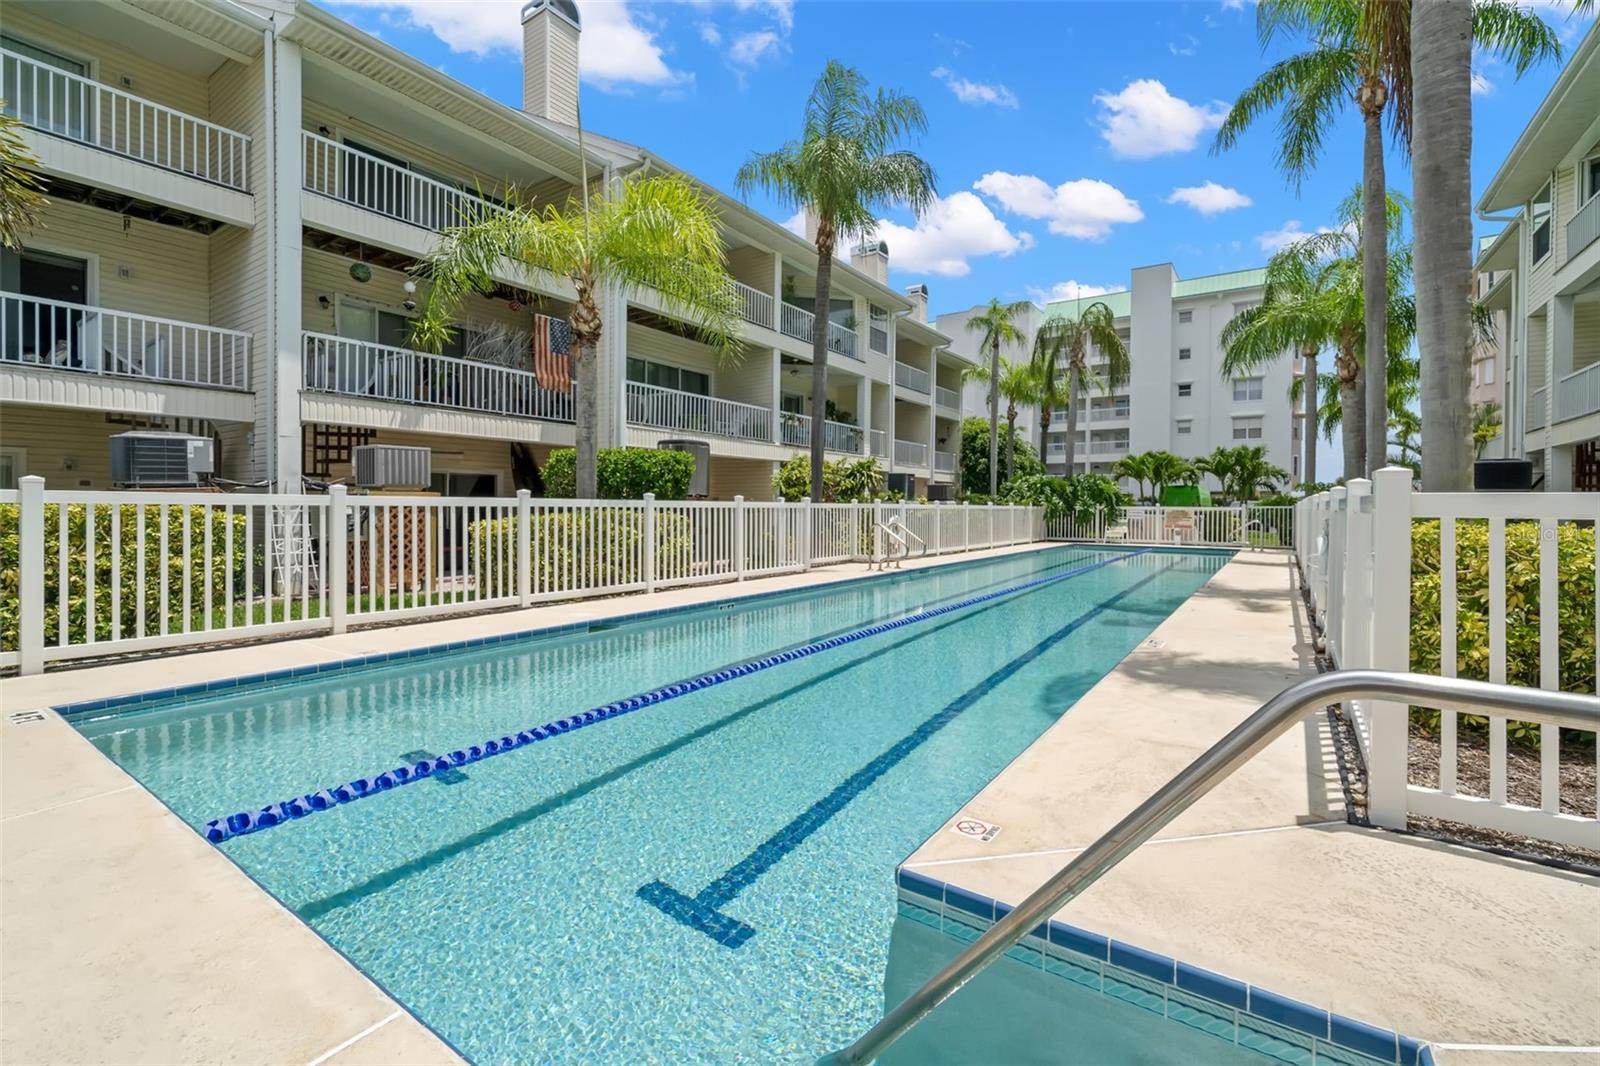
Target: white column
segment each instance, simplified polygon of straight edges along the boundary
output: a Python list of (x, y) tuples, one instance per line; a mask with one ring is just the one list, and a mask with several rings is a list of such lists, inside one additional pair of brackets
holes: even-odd
[(256, 385), (271, 389), (270, 425), (257, 427), (257, 433), (271, 435), (267, 476), (278, 491), (294, 493), (301, 491), (302, 455), (300, 395), (303, 381), (301, 346), (301, 323), (303, 246), (300, 190), (303, 184), (302, 141), (302, 67), (300, 46), (274, 34), (272, 41), (273, 98), (268, 136), (272, 141), (272, 200), (268, 237), (272, 245), (268, 280), (267, 380)]
[(338, 634), (346, 632), (349, 589), (348, 572), (348, 524), (347, 491), (345, 485), (331, 485), (328, 494), (327, 521), (328, 548), (327, 561), (328, 586), (327, 593), (329, 615), (333, 633)]
[[(516, 550), (517, 564), (517, 594), (520, 607), (531, 607), (531, 494), (528, 489), (517, 490)], [(648, 525), (648, 514), (645, 535), (647, 574), (649, 570), (650, 549), (652, 545), (653, 527)], [(654, 498), (647, 494), (646, 500)]]
[(744, 495), (740, 494), (733, 497), (733, 546), (736, 580), (741, 581), (745, 580), (746, 562), (746, 512)]
[(19, 479), (19, 629), (18, 633), (19, 671), (23, 675), (43, 673), (45, 574), (44, 541), (44, 478), (31, 475)]
[[(1375, 472), (1373, 480), (1371, 635), (1370, 665), (1376, 670), (1409, 671), (1412, 501), (1411, 496), (1412, 473), (1408, 468), (1386, 467)], [(1401, 830), (1406, 827), (1409, 721), (1407, 704), (1390, 701), (1372, 701), (1369, 706), (1368, 813), (1373, 824)]]
[(1574, 370), (1575, 339), (1574, 332), (1574, 297), (1558, 295), (1551, 300), (1547, 336), (1547, 399), (1545, 417), (1545, 492), (1566, 492), (1572, 490), (1574, 450), (1571, 446), (1558, 447), (1551, 443), (1554, 432), (1559, 379)]

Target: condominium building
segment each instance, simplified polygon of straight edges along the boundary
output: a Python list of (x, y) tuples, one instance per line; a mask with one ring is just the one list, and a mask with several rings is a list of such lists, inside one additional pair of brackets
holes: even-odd
[(1503, 403), (1503, 443), (1506, 456), (1531, 459), (1537, 484), (1550, 491), (1600, 491), (1600, 27), (1591, 27), (1488, 185), (1477, 205), (1480, 217), (1505, 221), (1505, 227), (1479, 252), (1478, 276), (1492, 273), (1493, 282), (1479, 300), (1506, 321), (1500, 345), (1503, 356), (1497, 398)]
[[(1028, 306), (1018, 322), (1026, 340), (1002, 348), (1004, 358), (1027, 359), (1039, 327), (1053, 315), (1077, 316), (1096, 301), (1108, 305), (1130, 354), (1130, 378), (1125, 384), (1077, 397), (1077, 438), (1070, 471), (1067, 466), (1068, 411), (1053, 411), (1048, 427), (1041, 427), (1038, 409), (1023, 409), (1017, 425), (1040, 450), (1048, 471), (1110, 473), (1115, 462), (1125, 455), (1160, 449), (1192, 459), (1209, 453), (1219, 446), (1254, 445), (1266, 447), (1269, 460), (1300, 480), (1301, 415), (1288, 396), (1292, 378), (1301, 368), (1293, 352), (1247, 376), (1224, 376), (1220, 331), (1228, 321), (1263, 298), (1264, 271), (1259, 269), (1180, 279), (1170, 263), (1134, 269), (1128, 290)], [(966, 326), (983, 308), (938, 316), (938, 328), (951, 338), (951, 348), (971, 360), (988, 359), (977, 351), (983, 337)], [(968, 382), (966, 401), (970, 411), (986, 410), (986, 384)], [(1091, 350), (1089, 364), (1103, 371), (1106, 363), (1099, 350)]]
[[(111, 486), (110, 437), (134, 428), (177, 430), (212, 440), (220, 478), (285, 491), (351, 475), (352, 448), (367, 443), (428, 447), (435, 490), (455, 495), (506, 495), (529, 483), (552, 449), (573, 444), (572, 394), (538, 375), (530, 355), (539, 342), (560, 349), (575, 293), (568, 279), (510, 261), (495, 270), (496, 291), (468, 301), (457, 337), (441, 352), (416, 351), (407, 337), (420, 293), (408, 270), (437, 245), (442, 229), (504, 209), (509, 188), (536, 205), (567, 202), (587, 171), (599, 196), (629, 175), (675, 171), (647, 149), (586, 131), (582, 158), (576, 129), (578, 12), (571, 0), (534, 0), (523, 8), (525, 87), (520, 111), (478, 93), (304, 0), (7, 0), (0, 36), (0, 99), (22, 122), (50, 202), (19, 252), (5, 252), (0, 286), (0, 488), (35, 473), (59, 489)], [(722, 361), (650, 291), (604, 290), (598, 428), (602, 447), (694, 440), (710, 447), (709, 495), (769, 499), (775, 466), (807, 449), (811, 418), (826, 418), (826, 444), (834, 457), (874, 457), (918, 496), (953, 482), (951, 395), (961, 363), (926, 317), (926, 289), (905, 295), (887, 287), (887, 247), (870, 243), (835, 268), (831, 306), (814, 307), (815, 250), (803, 238), (705, 185), (715, 198), (743, 320), (738, 357)], [(811, 336), (818, 324), (828, 332), (827, 406), (811, 408)]]

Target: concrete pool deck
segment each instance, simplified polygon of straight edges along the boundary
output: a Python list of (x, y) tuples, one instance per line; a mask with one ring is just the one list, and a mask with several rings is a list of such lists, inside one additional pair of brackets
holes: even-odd
[[(1600, 879), (1475, 850), (1346, 824), (1333, 739), (1325, 716), (1317, 715), (1283, 737), (1057, 915), (1058, 919), (1435, 1045), (1439, 1064), (1600, 1064)], [(1014, 905), (1273, 693), (1314, 670), (1307, 625), (1288, 555), (1241, 552), (1120, 664), (907, 860), (907, 869)], [(987, 843), (951, 830), (958, 817), (1000, 824), (1001, 832)]]
[[(0, 989), (0, 1063), (309, 1063), (315, 1066), (458, 1063), (454, 1051), (52, 711), (16, 719), (18, 712), (462, 640), (836, 583), (865, 576), (865, 564), (848, 564), (788, 575), (357, 631), (151, 657), (0, 680)], [(903, 569), (965, 563), (1039, 549), (1035, 544), (909, 561)]]

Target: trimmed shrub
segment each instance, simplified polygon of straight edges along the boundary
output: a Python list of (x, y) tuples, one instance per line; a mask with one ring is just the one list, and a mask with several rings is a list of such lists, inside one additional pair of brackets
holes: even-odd
[[(643, 513), (639, 508), (607, 507), (566, 510), (534, 515), (530, 556), (532, 588), (537, 592), (579, 589), (641, 581)], [(513, 591), (517, 585), (516, 517), (476, 522), (470, 526), (474, 578), (497, 578)], [(695, 561), (689, 518), (683, 514), (659, 512), (654, 517), (655, 572), (661, 581), (689, 574)], [(482, 561), (493, 556), (494, 567), (485, 569)]]
[(1001, 499), (1005, 503), (1043, 507), (1047, 521), (1068, 518), (1080, 523), (1092, 522), (1098, 510), (1103, 510), (1108, 521), (1114, 521), (1122, 511), (1122, 495), (1113, 479), (1097, 474), (1080, 474), (1067, 477), (1040, 475), (1021, 476), (1006, 483)]
[[(682, 500), (687, 495), (695, 469), (694, 457), (687, 452), (640, 448), (600, 449), (597, 460), (597, 494), (600, 499), (642, 499), (646, 493), (653, 492), (658, 500)], [(568, 448), (553, 451), (542, 471), (547, 498), (573, 498), (576, 494), (576, 450)]]
[[(964, 419), (961, 426), (960, 449), (958, 457), (961, 487), (964, 494), (987, 493), (989, 488), (989, 424), (987, 418), (974, 416)], [(1018, 432), (1016, 441), (1014, 478), (1045, 474), (1045, 468), (1032, 444)], [(1006, 424), (1002, 420), (998, 433), (1000, 474), (1006, 473), (1006, 460), (1009, 437)]]
[[(884, 475), (874, 459), (864, 458), (857, 460), (825, 460), (823, 467), (823, 499), (814, 502), (870, 502), (889, 498), (882, 490)], [(802, 454), (793, 457), (781, 465), (772, 478), (775, 497), (788, 502), (799, 502), (811, 494), (810, 456)], [(893, 499), (901, 499), (897, 493)]]

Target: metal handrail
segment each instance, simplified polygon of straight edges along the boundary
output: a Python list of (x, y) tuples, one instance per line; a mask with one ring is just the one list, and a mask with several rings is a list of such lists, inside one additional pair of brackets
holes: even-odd
[(875, 527), (902, 548), (902, 554), (896, 560), (888, 549), (881, 558), (874, 558), (871, 563), (886, 570), (892, 561), (898, 569), (899, 562), (911, 556), (910, 546), (906, 538), (914, 539), (921, 547), (918, 557), (925, 556), (927, 549), (926, 541), (917, 534), (897, 515), (893, 515), (884, 521), (875, 523)]
[(819, 1066), (870, 1063), (951, 995), (1110, 870), (1311, 711), (1350, 699), (1391, 699), (1400, 703), (1451, 707), (1460, 711), (1535, 721), (1573, 729), (1594, 730), (1600, 726), (1600, 698), (1459, 679), (1369, 670), (1346, 670), (1327, 673), (1294, 684), (1273, 697), (1061, 869), (850, 1046), (821, 1057)]

